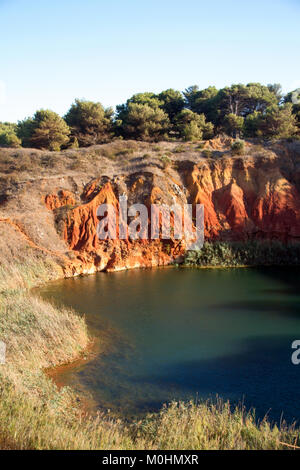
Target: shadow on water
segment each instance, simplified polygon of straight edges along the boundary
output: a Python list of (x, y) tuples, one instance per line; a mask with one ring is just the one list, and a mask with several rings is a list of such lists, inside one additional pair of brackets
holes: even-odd
[[(253, 311), (270, 314), (273, 318), (277, 315), (283, 316), (283, 314), (292, 317), (300, 318), (300, 305), (294, 305), (291, 303), (288, 307), (286, 301), (268, 300), (255, 300), (253, 301), (249, 300), (247, 301), (243, 301), (231, 302), (223, 304), (221, 306), (223, 310), (231, 311), (231, 312), (235, 310), (238, 311), (244, 310), (249, 311)], [(289, 295), (287, 291), (280, 291), (280, 295)], [(269, 289), (265, 292), (273, 295), (273, 291)], [(219, 308), (220, 306), (213, 306), (212, 304), (211, 309)], [(274, 293), (278, 293), (278, 291), (274, 291)]]
[[(227, 355), (217, 359), (196, 360), (176, 363), (166, 370), (162, 370), (159, 374), (155, 373), (151, 376), (140, 377), (135, 379), (135, 383), (142, 384), (148, 383), (159, 384), (167, 389), (171, 387), (176, 388), (189, 399), (213, 397), (217, 395), (230, 400), (231, 404), (235, 405), (243, 402), (247, 409), (255, 407), (258, 416), (261, 420), (268, 410), (268, 417), (274, 421), (279, 422), (282, 417), (290, 423), (300, 417), (300, 405), (297, 400), (300, 372), (291, 362), (289, 347), (291, 343), (291, 336), (279, 336), (271, 338), (266, 336), (248, 340), (244, 351), (236, 354)], [(286, 345), (285, 354), (282, 354), (282, 344)], [(246, 396), (237, 391), (246, 390)], [(278, 380), (279, 376), (284, 380), (285, 384)], [(294, 389), (290, 388), (291, 383), (295, 384)], [(158, 410), (161, 406), (162, 402), (158, 404)], [(286, 404), (289, 399), (290, 405)]]
[[(234, 300), (234, 301), (222, 304), (212, 305), (211, 308), (218, 308), (222, 307), (224, 310), (233, 311), (248, 310), (246, 311), (264, 312), (273, 316), (278, 315), (286, 315), (298, 318), (300, 318), (300, 267), (269, 267), (265, 268), (261, 267), (256, 268), (251, 268), (252, 272), (256, 272), (260, 276), (266, 277), (269, 281), (274, 281), (274, 287), (262, 288), (257, 288), (256, 294), (261, 294), (261, 296), (255, 299), (248, 299), (245, 301)], [(295, 299), (293, 297), (299, 297), (299, 302), (295, 303)], [(287, 285), (284, 289), (281, 284), (280, 288), (278, 283)]]
[(109, 363), (96, 359), (89, 364), (89, 370), (82, 369), (77, 372), (81, 383), (89, 389), (97, 390), (96, 404), (98, 408), (110, 409), (118, 414), (130, 417), (161, 409), (162, 405), (173, 400), (193, 400), (214, 398), (218, 395), (236, 405), (243, 403), (247, 409), (255, 407), (258, 419), (262, 419), (268, 412), (268, 417), (273, 421), (278, 422), (283, 418), (290, 423), (300, 418), (300, 405), (297, 400), (300, 375), (300, 371), (291, 362), (291, 336), (278, 336), (274, 337), (265, 336), (249, 339), (242, 346), (242, 351), (211, 359), (183, 360), (172, 364), (162, 365), (158, 371), (153, 370), (144, 375), (133, 370), (129, 370), (123, 357), (125, 368), (119, 361), (118, 366), (111, 357)]
[(286, 285), (286, 287), (282, 289), (275, 289), (277, 288), (262, 290), (264, 292), (277, 294), (281, 294), (300, 296), (300, 267), (286, 267), (282, 266), (284, 267), (253, 268), (259, 275), (264, 276), (277, 283), (279, 282)]

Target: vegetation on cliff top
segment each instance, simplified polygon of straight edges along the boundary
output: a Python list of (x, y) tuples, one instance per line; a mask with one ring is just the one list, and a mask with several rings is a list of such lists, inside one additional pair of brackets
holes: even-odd
[(76, 99), (63, 119), (51, 110), (38, 110), (32, 118), (27, 118), (17, 124), (0, 123), (0, 146), (13, 147), (21, 146), (53, 150), (104, 143), (116, 138), (133, 139), (151, 141), (182, 139), (188, 141), (207, 139), (224, 132), (233, 137), (257, 137), (269, 139), (279, 139), (297, 137), (300, 133), (300, 93), (299, 89), (283, 96), (280, 85), (276, 84), (265, 86), (258, 83), (250, 83), (246, 85), (237, 84), (217, 90), (214, 86), (200, 91), (197, 86), (191, 86), (183, 92), (172, 89), (168, 89), (158, 94), (148, 92), (135, 94), (124, 104), (118, 105), (115, 112), (110, 108), (105, 109), (100, 103)]
[(279, 241), (274, 240), (260, 241), (254, 241), (242, 242), (205, 242), (201, 250), (188, 252), (185, 258), (185, 264), (189, 266), (222, 266), (226, 267), (243, 266), (273, 266), (277, 265), (288, 266), (300, 266), (300, 243), (295, 243), (285, 244)]

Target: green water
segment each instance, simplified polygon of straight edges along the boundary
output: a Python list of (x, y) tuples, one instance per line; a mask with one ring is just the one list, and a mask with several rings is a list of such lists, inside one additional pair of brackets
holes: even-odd
[(43, 296), (72, 307), (85, 315), (91, 333), (99, 338), (103, 351), (90, 361), (62, 372), (59, 378), (62, 383), (89, 391), (98, 407), (125, 416), (135, 415), (158, 409), (166, 402), (176, 399), (204, 399), (218, 395), (235, 403), (243, 401), (248, 408), (255, 407), (260, 418), (267, 413), (271, 419), (279, 421), (282, 413), (287, 420), (300, 419), (299, 391), (300, 381), (300, 367), (291, 363), (291, 344), (294, 339), (300, 339), (299, 268), (254, 268), (249, 269), (169, 269), (137, 270), (115, 273), (105, 273), (51, 283), (39, 290)]

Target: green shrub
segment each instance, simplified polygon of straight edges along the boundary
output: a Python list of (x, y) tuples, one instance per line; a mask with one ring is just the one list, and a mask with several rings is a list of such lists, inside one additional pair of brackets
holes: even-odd
[(18, 137), (16, 133), (16, 125), (11, 123), (0, 123), (0, 146), (16, 148), (21, 146), (21, 141)]
[(28, 118), (23, 121), (18, 123), (18, 136), (22, 141), (22, 145), (26, 147), (32, 147), (41, 149), (45, 149), (53, 151), (59, 151), (60, 149), (68, 144), (69, 140), (70, 129), (64, 120), (56, 113), (50, 110), (45, 110), (41, 109), (34, 114), (33, 118)]
[(199, 144), (195, 147), (195, 150), (199, 151), (203, 150), (204, 146), (204, 143), (203, 142)]
[(17, 136), (15, 133), (5, 132), (0, 132), (0, 146), (7, 147), (16, 148), (21, 146), (21, 141)]
[(171, 159), (167, 156), (169, 155), (163, 155), (159, 157), (159, 158), (163, 165), (163, 168), (165, 168), (171, 164)]
[(202, 153), (205, 158), (211, 158), (213, 157), (213, 153), (212, 150), (208, 149), (204, 149)]
[(133, 154), (134, 153), (134, 149), (130, 148), (126, 148), (128, 149), (123, 149), (117, 152), (116, 155), (119, 156), (128, 156)]
[(186, 151), (187, 149), (188, 148), (184, 145), (178, 145), (173, 151), (173, 153), (182, 153)]
[(236, 140), (236, 141), (232, 143), (231, 148), (232, 153), (235, 155), (243, 155), (245, 151), (245, 145), (244, 141), (240, 140)]
[(247, 266), (270, 265), (300, 265), (300, 243), (287, 244), (275, 240), (273, 241), (226, 242), (205, 242), (201, 250), (188, 252), (185, 259), (185, 264), (192, 266), (222, 266), (226, 267), (247, 265)]

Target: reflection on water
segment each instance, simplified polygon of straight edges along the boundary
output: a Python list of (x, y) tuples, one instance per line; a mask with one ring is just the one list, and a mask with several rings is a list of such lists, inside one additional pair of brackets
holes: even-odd
[(137, 270), (115, 273), (100, 273), (96, 275), (51, 283), (40, 290), (43, 296), (68, 305), (85, 314), (91, 333), (99, 338), (102, 352), (89, 362), (61, 371), (59, 382), (90, 391), (97, 406), (125, 416), (129, 416), (160, 408), (162, 404), (171, 400), (213, 397), (217, 394), (233, 402), (243, 401), (247, 407), (255, 407), (261, 419), (267, 411), (270, 418), (279, 421), (282, 413), (287, 420), (300, 419), (299, 392), (300, 367), (291, 364), (291, 344), (294, 339), (300, 339), (299, 284), (299, 269), (293, 268), (226, 269), (169, 269)]

